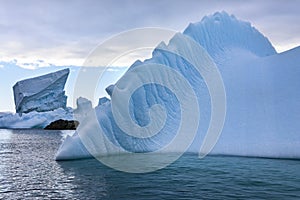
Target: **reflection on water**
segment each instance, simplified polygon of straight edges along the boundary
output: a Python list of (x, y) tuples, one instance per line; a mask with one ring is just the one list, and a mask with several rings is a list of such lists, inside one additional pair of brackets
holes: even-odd
[[(94, 159), (72, 161), (56, 162), (53, 158), (61, 142), (61, 132), (57, 131), (31, 130), (18, 130), (12, 131), (0, 130), (0, 185), (0, 199), (30, 199), (34, 198), (43, 199), (130, 199), (251, 199), (255, 198), (270, 199), (300, 199), (300, 161), (233, 157), (207, 157), (203, 159), (198, 159), (197, 155), (187, 154), (166, 168), (154, 172), (143, 174), (132, 174), (116, 171), (103, 165)], [(116, 159), (125, 164), (128, 160), (127, 156)]]
[[(5, 164), (4, 166), (5, 160), (8, 154), (12, 154), (13, 152), (8, 149), (7, 147), (10, 142), (10, 138), (11, 138), (12, 131), (8, 130), (6, 130), (0, 129), (0, 158), (1, 156), (0, 165), (0, 180), (4, 180), (5, 179), (3, 175), (4, 174)], [(0, 191), (4, 188), (0, 181)], [(6, 145), (6, 149), (5, 147)]]
[(0, 146), (1, 152), (11, 152), (0, 155), (1, 176), (0, 183), (1, 187), (0, 192), (0, 197), (7, 199), (29, 198), (36, 197), (70, 197), (69, 192), (64, 189), (73, 187), (68, 180), (68, 176), (65, 176), (62, 170), (53, 160), (53, 156), (57, 149), (60, 141), (60, 132), (37, 130), (33, 131), (29, 130), (15, 130), (11, 131), (3, 130), (0, 132), (10, 136), (8, 137), (2, 137), (1, 135)]
[(12, 130), (0, 129), (0, 142), (3, 143), (7, 141), (9, 141), (10, 137), (11, 138), (13, 130), (12, 132)]
[(86, 159), (88, 160), (68, 161), (63, 161), (59, 162), (60, 167), (61, 167), (66, 175), (67, 173), (69, 177), (72, 177), (72, 186), (77, 189), (72, 191), (77, 194), (73, 194), (73, 197), (89, 198), (90, 197), (102, 197), (102, 198), (107, 196), (107, 185), (106, 178), (107, 174), (106, 170), (103, 170), (103, 166), (97, 160), (93, 159)]
[(97, 159), (107, 166), (108, 166), (119, 171), (122, 171), (132, 173), (145, 173), (155, 171), (164, 168), (174, 161), (178, 159), (182, 154), (180, 153), (175, 153), (163, 154), (155, 153), (151, 152), (153, 153), (135, 153), (118, 155), (114, 155), (102, 157), (96, 157)]

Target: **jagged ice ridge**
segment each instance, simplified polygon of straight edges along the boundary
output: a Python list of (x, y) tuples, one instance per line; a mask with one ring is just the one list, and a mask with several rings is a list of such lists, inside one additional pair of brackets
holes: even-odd
[[(196, 41), (206, 50), (216, 63), (222, 76), (226, 91), (227, 103), (227, 115), (220, 139), (211, 153), (217, 154), (286, 158), (300, 158), (300, 126), (298, 122), (300, 118), (300, 78), (300, 69), (298, 63), (300, 63), (300, 47), (278, 54), (267, 38), (257, 31), (250, 23), (237, 20), (234, 16), (229, 16), (225, 11), (204, 18), (201, 22), (189, 25), (183, 33)], [(145, 85), (133, 94), (129, 107), (132, 119), (140, 126), (146, 126), (150, 119), (147, 113), (152, 105), (159, 104), (165, 108), (167, 115), (167, 121), (162, 130), (154, 137), (145, 139), (135, 138), (124, 133), (116, 124), (112, 115), (111, 104), (110, 100), (101, 101), (95, 109), (99, 125), (101, 126), (110, 142), (127, 152), (151, 152), (163, 147), (173, 138), (180, 121), (180, 110), (175, 96), (166, 88), (156, 85)], [(209, 94), (205, 83), (202, 77), (194, 71), (193, 67), (183, 58), (169, 52), (168, 49), (176, 49), (180, 51), (189, 51), (176, 34), (170, 41), (168, 45), (162, 43), (153, 51), (152, 58), (143, 62), (163, 64), (181, 73), (195, 89), (201, 109), (201, 121), (196, 137), (188, 150), (192, 152), (198, 151), (207, 130), (211, 115)], [(56, 160), (82, 158), (91, 156), (81, 141), (79, 135), (75, 134), (66, 138), (56, 155)], [(105, 144), (99, 151), (99, 155), (108, 155), (116, 153)], [(82, 137), (95, 137), (94, 132), (90, 129)], [(137, 61), (130, 67), (129, 71), (144, 63)], [(114, 86), (110, 86), (107, 90), (111, 95)]]

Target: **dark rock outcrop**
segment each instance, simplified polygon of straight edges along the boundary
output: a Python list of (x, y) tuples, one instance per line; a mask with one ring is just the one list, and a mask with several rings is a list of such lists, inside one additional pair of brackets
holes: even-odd
[(78, 128), (79, 122), (75, 120), (67, 120), (59, 119), (59, 120), (52, 122), (43, 129), (50, 130), (76, 130), (77, 126)]

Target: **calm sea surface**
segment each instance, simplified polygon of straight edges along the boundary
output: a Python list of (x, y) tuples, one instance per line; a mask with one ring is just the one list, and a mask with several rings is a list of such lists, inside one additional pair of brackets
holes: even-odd
[(0, 130), (0, 199), (131, 199), (238, 199), (300, 199), (300, 160), (288, 160), (253, 158), (232, 157), (210, 156), (203, 159), (198, 159), (197, 155), (187, 154), (166, 168), (151, 173), (141, 174), (130, 174), (113, 170), (93, 159), (58, 162), (54, 161), (54, 156), (61, 142), (62, 135), (61, 131), (25, 130)]

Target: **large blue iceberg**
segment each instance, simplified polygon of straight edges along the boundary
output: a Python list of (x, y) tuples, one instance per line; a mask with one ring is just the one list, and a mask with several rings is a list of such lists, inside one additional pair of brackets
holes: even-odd
[[(142, 62), (138, 61), (133, 64), (125, 75), (119, 80), (117, 84), (123, 81), (126, 74), (131, 73), (140, 66), (147, 64), (160, 64), (166, 66), (182, 75), (194, 90), (201, 111), (199, 125), (196, 136), (187, 150), (191, 152), (198, 152), (206, 135), (212, 115), (210, 91), (202, 75), (195, 70), (189, 61), (173, 52), (187, 52), (191, 51), (182, 38), (188, 37), (204, 48), (206, 52), (198, 57), (204, 59), (207, 53), (216, 64), (223, 80), (226, 93), (226, 117), (220, 137), (210, 154), (217, 154), (286, 158), (300, 158), (300, 89), (300, 47), (281, 53), (277, 53), (269, 40), (247, 22), (240, 21), (224, 12), (202, 18), (201, 22), (190, 24), (182, 34), (176, 34), (170, 41), (168, 45), (162, 43), (152, 52), (152, 58)], [(128, 109), (130, 114), (129, 125), (132, 121), (138, 126), (147, 128), (152, 118), (150, 108), (158, 104), (165, 109), (165, 116), (158, 116), (165, 119), (165, 124), (154, 137), (138, 138), (124, 132), (114, 118), (112, 102), (102, 98), (95, 110), (97, 122), (92, 122), (88, 117), (87, 127), (78, 127), (82, 134), (77, 133), (66, 138), (56, 155), (57, 160), (82, 158), (97, 154), (102, 155), (111, 155), (122, 151), (140, 153), (154, 152), (168, 145), (175, 137), (182, 119), (180, 102), (171, 90), (158, 84), (147, 84), (135, 90), (128, 103), (119, 104), (118, 110)], [(97, 141), (93, 123), (97, 123), (104, 134), (101, 145), (93, 144)], [(87, 149), (82, 139), (89, 142), (95, 148)], [(111, 96), (116, 88), (111, 85), (108, 90)], [(170, 81), (171, 77), (163, 77), (166, 82)], [(130, 86), (130, 79), (124, 81)], [(178, 148), (173, 151), (181, 150), (179, 142)]]

